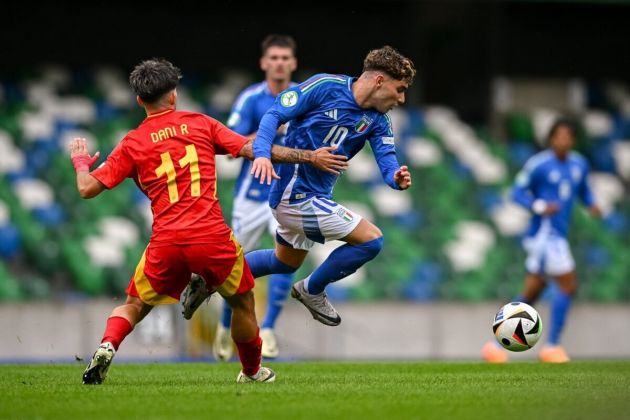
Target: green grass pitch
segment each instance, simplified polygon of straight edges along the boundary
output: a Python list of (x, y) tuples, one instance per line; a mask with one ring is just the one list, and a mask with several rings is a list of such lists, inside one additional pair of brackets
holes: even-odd
[(84, 386), (80, 382), (84, 365), (0, 365), (0, 419), (50, 418), (69, 419), (163, 418), (250, 419), (413, 419), (603, 419), (630, 419), (630, 361), (611, 362), (575, 362), (565, 365), (545, 365), (537, 363), (516, 363), (505, 365), (487, 365), (479, 363), (442, 363), (434, 362), (412, 363), (268, 363), (276, 371), (277, 381), (272, 384), (235, 384), (240, 365), (191, 363), (171, 364), (112, 364), (106, 382), (100, 386)]

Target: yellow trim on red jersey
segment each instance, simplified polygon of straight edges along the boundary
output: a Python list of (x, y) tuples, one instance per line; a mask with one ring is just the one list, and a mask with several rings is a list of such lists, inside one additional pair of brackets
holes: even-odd
[(147, 115), (146, 119), (155, 117), (163, 115), (167, 113), (175, 111), (174, 109), (167, 109), (167, 110), (156, 113), (150, 114)]
[(179, 303), (179, 300), (167, 295), (159, 294), (154, 290), (144, 272), (146, 257), (146, 248), (137, 267), (134, 276), (134, 282), (140, 299), (145, 303), (154, 306), (160, 304), (174, 304)]
[(236, 253), (237, 257), (235, 261), (231, 272), (221, 286), (216, 290), (224, 297), (229, 297), (234, 295), (239, 288), (244, 268), (244, 253), (242, 247), (231, 232), (230, 238), (236, 247)]

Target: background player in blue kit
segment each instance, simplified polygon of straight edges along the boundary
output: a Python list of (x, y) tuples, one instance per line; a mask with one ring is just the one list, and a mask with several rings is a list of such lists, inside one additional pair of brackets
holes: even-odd
[[(262, 54), (259, 67), (265, 72), (265, 80), (247, 87), (238, 97), (233, 106), (227, 125), (232, 130), (247, 137), (254, 138), (261, 119), (268, 109), (273, 105), (278, 94), (291, 86), (291, 75), (297, 69), (296, 44), (291, 36), (273, 34), (266, 37), (261, 44)], [(270, 186), (264, 183), (254, 182), (250, 173), (251, 161), (244, 160), (235, 186), (232, 216), (232, 227), (237, 239), (246, 252), (256, 249), (265, 230), (274, 235), (278, 224), (272, 215), (268, 202)], [(269, 279), (266, 314), (261, 326), (260, 334), (263, 341), (262, 356), (268, 358), (274, 358), (278, 356), (279, 351), (274, 331), (275, 324), (293, 282), (293, 274), (272, 274)], [(232, 311), (224, 301), (222, 316), (216, 330), (213, 352), (216, 360), (227, 361), (232, 357), (233, 345), (230, 333)], [(189, 320), (195, 309), (204, 301), (205, 297), (186, 293), (184, 316)], [(273, 144), (283, 144), (286, 128), (282, 125), (274, 134)], [(195, 290), (203, 285), (203, 280), (196, 276), (188, 289)]]
[[(575, 141), (575, 129), (569, 121), (561, 119), (554, 123), (548, 135), (549, 149), (532, 156), (517, 176), (512, 194), (515, 201), (533, 213), (530, 227), (523, 242), (527, 254), (526, 265), (527, 274), (522, 295), (515, 300), (531, 304), (536, 301), (546, 285), (545, 275), (554, 278), (558, 287), (551, 301), (551, 314), (549, 329), (548, 345), (541, 350), (540, 357), (543, 362), (560, 363), (569, 362), (569, 357), (559, 342), (572, 299), (578, 285), (575, 270), (575, 264), (567, 239), (574, 202), (577, 196), (596, 218), (601, 216), (601, 211), (595, 203), (588, 181), (589, 168), (585, 159), (576, 152), (571, 151)], [(486, 360), (492, 362), (502, 362), (507, 360), (507, 353), (496, 345), (488, 343), (484, 348), (483, 355)]]
[(364, 61), (363, 73), (357, 78), (342, 75), (320, 74), (282, 93), (261, 121), (254, 144), (255, 158), (251, 172), (263, 183), (276, 179), (270, 193), (269, 202), (279, 226), (276, 233), (276, 249), (255, 251), (248, 254), (247, 260), (255, 277), (278, 272), (293, 273), (303, 262), (308, 252), (315, 243), (323, 243), (328, 240), (341, 240), (347, 243), (334, 250), (326, 260), (309, 276), (293, 286), (291, 294), (308, 308), (315, 319), (327, 325), (338, 325), (342, 320), (326, 297), (325, 286), (351, 274), (378, 254), (383, 244), (383, 237), (379, 228), (332, 200), (332, 191), (338, 177), (301, 165), (280, 165), (278, 177), (270, 160), (270, 150), (278, 127), (290, 121), (285, 146), (312, 150), (327, 146), (335, 146), (338, 154), (352, 158), (369, 142), (384, 180), (391, 188), (404, 190), (411, 186), (411, 176), (406, 166), (400, 166), (396, 157), (394, 136), (387, 112), (404, 103), (406, 90), (412, 82), (416, 72), (412, 62), (391, 47), (387, 46), (369, 52)]

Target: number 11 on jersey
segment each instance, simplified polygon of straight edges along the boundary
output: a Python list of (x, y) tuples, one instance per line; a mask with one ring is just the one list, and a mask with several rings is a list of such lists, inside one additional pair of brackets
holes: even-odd
[[(174, 165), (169, 152), (160, 154), (162, 163), (155, 170), (156, 176), (159, 178), (166, 174), (170, 202), (173, 203), (179, 201), (179, 195), (176, 180), (176, 173)], [(189, 145), (185, 146), (186, 152), (185, 156), (178, 162), (181, 168), (183, 168), (188, 165), (189, 167), (191, 179), (191, 196), (196, 197), (200, 196), (200, 174), (198, 162), (198, 156), (194, 145)]]

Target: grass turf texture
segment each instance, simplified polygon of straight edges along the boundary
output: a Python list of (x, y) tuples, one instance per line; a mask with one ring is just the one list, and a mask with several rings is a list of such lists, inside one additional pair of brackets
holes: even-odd
[(164, 418), (255, 418), (282, 419), (315, 418), (388, 419), (392, 418), (522, 419), (630, 419), (630, 362), (618, 362), (573, 362), (567, 365), (545, 365), (537, 363), (516, 363), (505, 365), (460, 363), (268, 363), (277, 373), (277, 382), (272, 384), (235, 384), (240, 365), (191, 363), (175, 364), (113, 364), (103, 386), (87, 386), (80, 383), (84, 365), (0, 365), (0, 418), (143, 418), (147, 419)]

